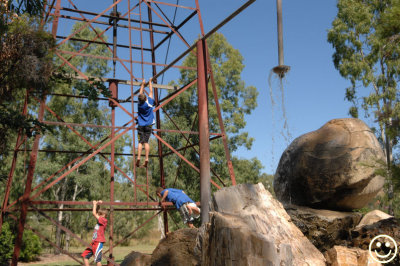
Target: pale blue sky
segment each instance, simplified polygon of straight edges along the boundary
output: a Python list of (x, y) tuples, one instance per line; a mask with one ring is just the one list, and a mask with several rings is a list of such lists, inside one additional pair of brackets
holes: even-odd
[[(278, 64), (276, 17), (276, 0), (258, 0), (220, 30), (226, 37), (233, 47), (239, 50), (243, 56), (245, 68), (241, 76), (246, 84), (255, 86), (259, 90), (258, 106), (246, 119), (247, 124), (245, 129), (255, 140), (251, 150), (241, 149), (233, 155), (243, 158), (257, 157), (263, 164), (265, 172), (271, 174), (275, 171), (282, 153), (291, 140), (303, 134), (317, 129), (331, 119), (349, 117), (348, 113), (349, 103), (344, 100), (345, 88), (350, 85), (348, 81), (343, 79), (333, 65), (332, 60), (333, 48), (327, 41), (327, 33), (336, 14), (336, 0), (309, 0), (305, 1), (291, 0), (282, 0), (283, 6), (284, 53), (285, 63), (292, 68), (283, 82), (284, 94), (284, 103), (289, 130), (283, 129), (283, 109), (278, 80), (272, 77), (272, 94), (276, 105), (271, 105), (271, 95), (268, 79), (271, 69)], [(207, 32), (243, 4), (245, 0), (199, 0), (205, 31)], [(79, 9), (91, 11), (101, 11), (113, 1), (95, 1), (96, 5), (91, 1), (74, 1)], [(181, 31), (191, 45), (200, 34), (196, 17)], [(168, 63), (186, 49), (181, 40), (174, 38), (171, 43)], [(130, 79), (123, 67), (117, 66), (117, 78)], [(164, 84), (177, 77), (177, 71), (171, 71), (165, 77)], [(194, 6), (194, 0), (180, 0), (179, 5)], [(179, 9), (177, 15), (177, 21), (190, 12)], [(129, 38), (127, 32), (120, 30), (119, 38)], [(120, 113), (120, 124), (126, 122), (124, 114)], [(69, 32), (71, 27), (65, 25), (60, 31)], [(121, 87), (120, 94), (128, 93), (128, 88)], [(150, 70), (145, 70), (144, 78), (150, 78)], [(120, 57), (128, 59), (122, 50), (118, 52)], [(170, 8), (167, 12), (171, 18), (174, 8)], [(66, 7), (73, 8), (67, 1), (63, 0)], [(138, 61), (140, 54), (136, 53), (133, 59)], [(138, 40), (137, 33), (132, 38)], [(372, 121), (365, 121), (369, 126)], [(171, 4), (176, 0), (170, 0)]]
[[(344, 99), (345, 88), (350, 85), (348, 81), (342, 78), (334, 67), (332, 61), (333, 48), (327, 41), (327, 32), (337, 12), (336, 0), (310, 0), (306, 1), (288, 0), (282, 0), (283, 10), (284, 50), (285, 65), (289, 65), (291, 69), (283, 82), (284, 92), (284, 102), (289, 132), (283, 129), (283, 120), (281, 96), (278, 79), (274, 78), (272, 84), (272, 92), (275, 102), (274, 109), (271, 103), (271, 98), (268, 80), (270, 69), (278, 64), (276, 17), (276, 1), (259, 0), (221, 30), (231, 44), (241, 52), (244, 58), (245, 67), (242, 77), (246, 84), (256, 86), (259, 92), (258, 106), (252, 114), (247, 117), (247, 125), (245, 129), (255, 140), (253, 147), (250, 151), (242, 150), (234, 155), (246, 158), (256, 157), (263, 163), (265, 172), (270, 174), (274, 173), (279, 162), (280, 156), (290, 142), (287, 139), (288, 133), (292, 136), (290, 141), (303, 134), (317, 129), (331, 119), (349, 117), (348, 113), (349, 103)], [(206, 28), (212, 27), (213, 21), (207, 21), (207, 17), (215, 18), (218, 13), (228, 14), (228, 9), (233, 10), (243, 2), (223, 0), (215, 1), (202, 0), (202, 10)]]

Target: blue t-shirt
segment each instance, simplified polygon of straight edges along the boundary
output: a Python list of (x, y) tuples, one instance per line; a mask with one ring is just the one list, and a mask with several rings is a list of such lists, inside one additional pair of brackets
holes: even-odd
[(165, 197), (166, 201), (172, 202), (178, 210), (184, 203), (190, 202), (193, 203), (195, 202), (187, 196), (182, 190), (178, 189), (170, 188), (166, 188), (168, 189), (164, 189), (161, 193), (161, 196), (163, 196), (166, 190), (168, 190), (168, 194), (166, 198)]
[(151, 125), (155, 123), (154, 118), (154, 112), (153, 114), (154, 104), (155, 102), (153, 98), (147, 97), (147, 100), (142, 104), (139, 103), (138, 106), (138, 125), (141, 126), (146, 126)]

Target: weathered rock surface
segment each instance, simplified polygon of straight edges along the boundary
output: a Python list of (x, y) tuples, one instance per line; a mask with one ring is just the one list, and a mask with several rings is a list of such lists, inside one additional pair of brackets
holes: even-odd
[(399, 247), (400, 243), (399, 241), (400, 237), (400, 223), (398, 219), (394, 218), (388, 218), (390, 219), (385, 219), (369, 225), (366, 225), (360, 228), (351, 231), (351, 239), (347, 245), (349, 246), (358, 247), (367, 250), (372, 239), (377, 236), (382, 234), (390, 236), (396, 240)]
[(149, 254), (144, 254), (139, 252), (133, 251), (125, 257), (123, 261), (120, 265), (123, 266), (146, 266), (151, 265), (151, 255)]
[(374, 210), (370, 212), (369, 212), (363, 216), (363, 217), (359, 223), (356, 227), (356, 229), (359, 229), (367, 225), (371, 225), (382, 220), (392, 218), (394, 217), (390, 215), (383, 212), (379, 210)]
[(328, 210), (319, 210), (301, 206), (287, 205), (285, 209), (291, 218), (293, 222), (311, 242), (315, 246), (322, 252), (330, 249), (336, 245), (346, 245), (347, 241), (350, 237), (350, 231), (353, 230), (360, 221), (362, 217), (362, 213), (346, 212), (340, 212)]
[(210, 223), (200, 229), (198, 240), (198, 249), (202, 251), (201, 266), (214, 265), (310, 265), (317, 266), (326, 264), (323, 256), (290, 220), (289, 216), (284, 209), (281, 203), (274, 199), (261, 183), (256, 185), (244, 184), (221, 189), (213, 194), (212, 203), (212, 211), (210, 215)]
[(349, 248), (341, 246), (335, 246), (331, 248), (331, 249), (324, 253), (328, 266), (368, 266), (378, 266), (383, 264), (377, 262), (369, 256), (369, 250), (364, 250), (357, 248)]
[(161, 240), (156, 248), (153, 252), (151, 260), (151, 265), (154, 266), (193, 266), (200, 265), (199, 257), (195, 256), (194, 251), (198, 229), (185, 228), (169, 233), (167, 237)]
[(333, 119), (317, 130), (303, 135), (294, 140), (282, 155), (274, 179), (274, 188), (276, 195), (280, 201), (305, 206), (322, 209), (341, 210), (350, 210), (364, 207), (381, 189), (383, 185), (383, 177), (376, 175), (377, 160), (384, 160), (384, 154), (373, 132), (359, 119), (346, 118), (348, 119)]

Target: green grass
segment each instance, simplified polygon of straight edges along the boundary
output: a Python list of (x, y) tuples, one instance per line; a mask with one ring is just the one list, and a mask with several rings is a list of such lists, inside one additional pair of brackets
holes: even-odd
[[(151, 244), (136, 244), (138, 245), (134, 245), (126, 247), (115, 247), (113, 250), (114, 259), (118, 264), (122, 263), (122, 262), (126, 255), (133, 251), (141, 252), (142, 253), (151, 254), (156, 246), (157, 245)], [(59, 261), (55, 262), (49, 262), (42, 264), (35, 263), (34, 265), (37, 266), (55, 265), (66, 266), (72, 266), (81, 265), (71, 258), (68, 258), (68, 260)], [(84, 247), (72, 247), (69, 252), (77, 255), (75, 257), (81, 258), (80, 257), (79, 253), (80, 254), (84, 249)], [(104, 266), (108, 260), (104, 259), (105, 255), (103, 253), (103, 257), (102, 262)], [(108, 246), (104, 246), (103, 251), (104, 251), (108, 250)], [(109, 255), (107, 252), (106, 256), (107, 256)]]

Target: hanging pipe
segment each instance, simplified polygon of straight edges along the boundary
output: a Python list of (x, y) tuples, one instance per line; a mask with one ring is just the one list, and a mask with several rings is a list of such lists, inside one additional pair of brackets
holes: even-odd
[(290, 66), (288, 66), (284, 65), (283, 43), (283, 34), (282, 13), (282, 2), (281, 0), (277, 0), (276, 5), (277, 3), (277, 22), (278, 42), (278, 51), (279, 65), (273, 68), (274, 73), (275, 73), (281, 78), (283, 78), (285, 74), (286, 73), (290, 70)]

